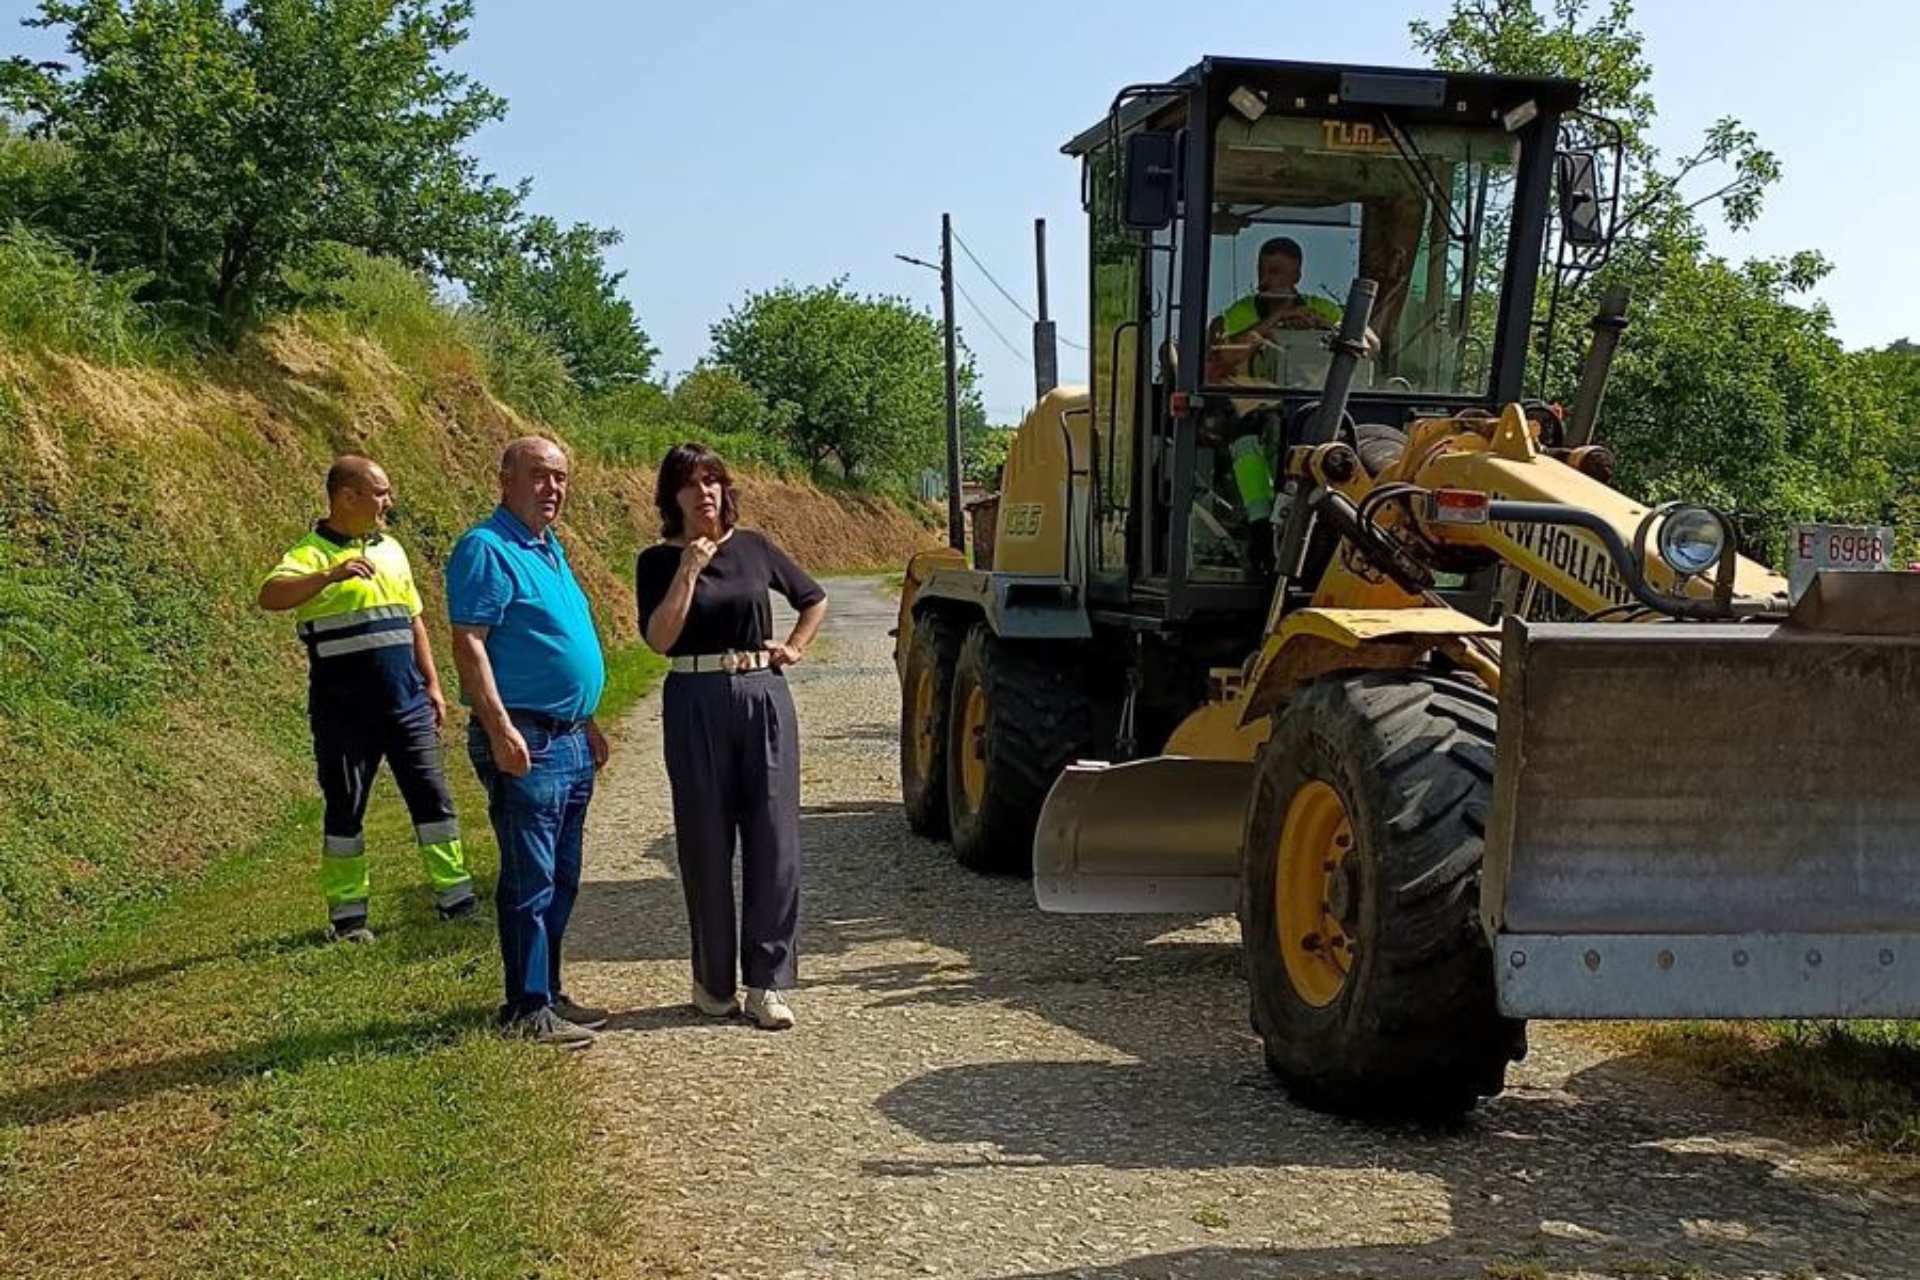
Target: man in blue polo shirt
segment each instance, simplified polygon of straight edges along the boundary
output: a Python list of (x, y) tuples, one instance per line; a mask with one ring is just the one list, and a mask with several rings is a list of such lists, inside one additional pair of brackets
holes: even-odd
[(500, 1018), (503, 1028), (561, 1048), (586, 1048), (608, 1014), (570, 1000), (561, 981), (562, 941), (580, 882), (584, 823), (597, 769), (605, 765), (609, 746), (593, 718), (605, 684), (604, 662), (589, 605), (551, 528), (565, 503), (569, 463), (559, 445), (530, 436), (510, 443), (500, 464), (501, 502), (492, 515), (460, 538), (447, 566), (447, 597), (463, 700), (472, 708), (468, 753), (489, 796), (489, 812), (501, 853), (497, 906), (506, 987)]

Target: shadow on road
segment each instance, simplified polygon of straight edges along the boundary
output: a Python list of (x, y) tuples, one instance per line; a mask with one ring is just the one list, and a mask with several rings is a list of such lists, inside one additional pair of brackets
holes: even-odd
[[(1915, 1233), (1911, 1216), (1898, 1232), (1850, 1187), (1788, 1172), (1753, 1146), (1726, 1140), (1726, 1113), (1628, 1060), (1614, 1059), (1574, 1076), (1561, 1091), (1513, 1090), (1447, 1127), (1359, 1124), (1297, 1108), (1268, 1076), (1249, 1028), (1238, 946), (1228, 930), (1177, 917), (1061, 917), (1038, 913), (1026, 881), (978, 877), (957, 869), (944, 848), (911, 836), (896, 805), (808, 815), (808, 848), (846, 861), (814, 872), (831, 887), (807, 935), (810, 950), (841, 953), (898, 934), (964, 955), (964, 964), (934, 961), (841, 968), (832, 981), (868, 994), (875, 1007), (990, 1002), (1038, 1015), (1135, 1060), (993, 1063), (931, 1071), (893, 1089), (878, 1102), (884, 1115), (926, 1141), (957, 1147), (953, 1160), (869, 1162), (869, 1177), (912, 1177), (1001, 1163), (1146, 1169), (1386, 1169), (1439, 1179), (1452, 1203), (1453, 1236), (1430, 1246), (1375, 1246), (1286, 1254), (1209, 1250), (1060, 1275), (1322, 1275), (1335, 1270), (1404, 1278), (1476, 1274), (1490, 1242), (1512, 1242), (1511, 1255), (1570, 1270), (1673, 1260), (1735, 1274), (1846, 1262), (1862, 1275), (1906, 1275)], [(973, 1154), (983, 1142), (995, 1149), (994, 1162)]]

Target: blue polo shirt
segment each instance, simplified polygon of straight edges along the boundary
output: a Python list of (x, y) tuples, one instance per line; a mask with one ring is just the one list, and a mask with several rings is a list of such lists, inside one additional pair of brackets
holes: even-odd
[(605, 664), (587, 599), (576, 581), (564, 550), (550, 528), (538, 536), (503, 506), (457, 541), (446, 569), (448, 610), (454, 625), (490, 628), (485, 645), (502, 702), (507, 709), (533, 711), (571, 721), (594, 714), (605, 686)]

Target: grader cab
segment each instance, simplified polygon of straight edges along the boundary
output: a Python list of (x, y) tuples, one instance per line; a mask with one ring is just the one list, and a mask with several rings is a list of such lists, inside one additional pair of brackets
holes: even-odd
[(1037, 403), (1013, 441), (996, 510), (991, 566), (969, 567), (956, 549), (920, 554), (909, 564), (898, 629), (903, 797), (910, 822), (977, 869), (1030, 872), (1044, 910), (1238, 913), (1255, 1027), (1271, 1068), (1305, 1101), (1348, 1111), (1457, 1111), (1500, 1089), (1530, 1017), (1914, 1016), (1920, 999), (1920, 574), (1820, 573), (1804, 593), (1738, 550), (1734, 521), (1704, 505), (1641, 505), (1611, 488), (1612, 458), (1592, 440), (1622, 300), (1604, 306), (1572, 416), (1522, 396), (1542, 277), (1591, 267), (1606, 252), (1610, 201), (1575, 83), (1210, 58), (1167, 84), (1130, 87), (1066, 152), (1081, 159), (1089, 223), (1091, 388), (1056, 388)]

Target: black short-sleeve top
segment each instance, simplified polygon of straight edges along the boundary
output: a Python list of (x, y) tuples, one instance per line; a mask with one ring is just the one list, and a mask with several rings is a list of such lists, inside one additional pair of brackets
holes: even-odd
[[(772, 636), (770, 592), (778, 590), (795, 609), (803, 610), (826, 598), (824, 590), (769, 538), (751, 530), (737, 528), (723, 540), (697, 581), (686, 621), (668, 656), (715, 654), (730, 651), (759, 651)], [(639, 622), (643, 636), (652, 615), (664, 599), (679, 568), (684, 548), (663, 543), (642, 550), (636, 563), (636, 592)]]

